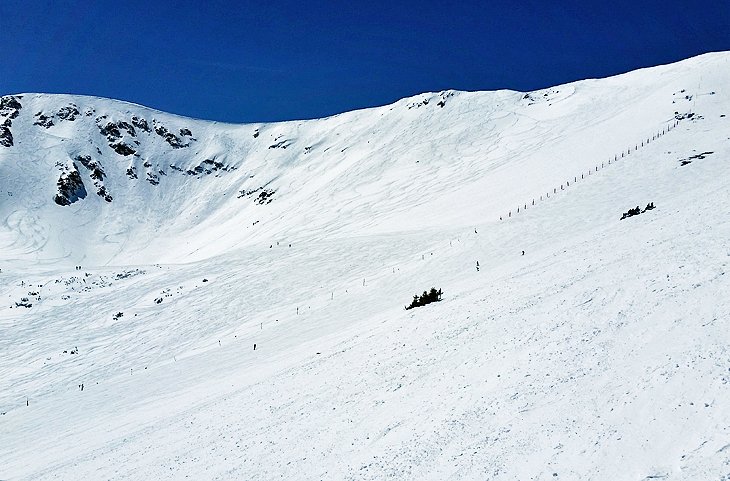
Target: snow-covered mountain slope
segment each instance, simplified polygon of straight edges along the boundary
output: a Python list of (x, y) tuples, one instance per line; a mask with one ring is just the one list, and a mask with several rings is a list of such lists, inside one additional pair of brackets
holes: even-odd
[[(187, 119), (120, 102), (88, 97), (30, 94), (2, 98), (0, 116), (0, 352), (0, 479), (457, 479), (730, 479), (730, 302), (729, 261), (730, 53), (716, 53), (606, 79), (582, 81), (537, 92), (441, 92), (320, 120), (251, 125), (228, 125)], [(442, 302), (404, 311), (413, 294), (434, 286), (444, 290)], [(637, 206), (644, 212), (621, 220), (622, 214)]]
[[(4, 220), (1, 249), (21, 259), (31, 256), (40, 260), (67, 259), (68, 264), (118, 264), (203, 259), (228, 251), (231, 247), (269, 244), (279, 237), (329, 238), (447, 226), (463, 226), (494, 219), (526, 199), (534, 197), (672, 124), (676, 113), (689, 113), (697, 99), (726, 82), (726, 54), (712, 54), (673, 65), (634, 72), (609, 79), (584, 81), (536, 92), (448, 92), (421, 95), (383, 107), (351, 112), (320, 120), (271, 124), (229, 125), (185, 119), (127, 103), (87, 97), (29, 94), (3, 98), (0, 123), (5, 122), (5, 146), (0, 146), (0, 179), (3, 195), (0, 217)], [(52, 200), (67, 204), (63, 209)]]

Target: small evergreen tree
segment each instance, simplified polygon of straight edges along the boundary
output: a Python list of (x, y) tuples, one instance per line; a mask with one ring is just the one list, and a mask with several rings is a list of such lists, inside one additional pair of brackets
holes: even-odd
[(418, 294), (414, 295), (413, 299), (410, 305), (405, 307), (406, 310), (413, 309), (411, 308), (423, 306), (430, 303), (440, 301), (442, 294), (442, 289), (435, 290), (437, 288), (433, 287), (428, 291), (424, 291), (420, 297)]

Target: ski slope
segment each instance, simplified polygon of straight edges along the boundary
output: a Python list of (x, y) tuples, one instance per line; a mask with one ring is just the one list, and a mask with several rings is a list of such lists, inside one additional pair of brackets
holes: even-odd
[[(730, 479), (730, 315), (729, 248), (730, 53), (716, 53), (604, 79), (582, 81), (534, 92), (440, 92), (319, 120), (234, 126), (183, 118), (121, 102), (89, 97), (25, 94), (11, 123), (13, 146), (0, 146), (0, 459), (0, 479), (393, 479), (494, 479), (669, 480)], [(87, 194), (64, 207), (54, 202), (59, 179), (76, 170)], [(444, 290), (442, 302), (404, 311), (413, 295), (433, 286)], [(134, 116), (150, 127), (100, 132), (110, 123), (132, 125)], [(623, 211), (651, 202), (657, 208), (620, 221)], [(62, 119), (64, 106), (78, 109), (75, 120)], [(111, 201), (96, 193), (102, 184)]]

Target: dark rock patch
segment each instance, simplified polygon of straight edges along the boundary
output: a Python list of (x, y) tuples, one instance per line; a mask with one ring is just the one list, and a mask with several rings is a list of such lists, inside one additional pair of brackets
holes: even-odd
[(116, 124), (119, 129), (125, 130), (130, 136), (134, 137), (136, 136), (136, 132), (134, 126), (124, 121), (118, 121)]
[(14, 145), (14, 141), (12, 133), (9, 126), (0, 126), (0, 145), (7, 147), (11, 147)]
[(187, 175), (190, 175), (195, 176), (203, 173), (204, 172), (204, 168), (200, 165), (192, 169), (187, 171)]
[[(438, 94), (438, 102), (435, 103), (441, 108), (445, 107), (446, 103), (446, 100), (454, 95), (454, 92), (449, 92), (443, 91)], [(414, 102), (408, 105), (408, 109), (421, 108), (429, 105), (432, 99), (425, 98), (419, 102)]]
[(273, 197), (276, 191), (262, 186), (251, 190), (247, 190), (243, 189), (239, 191), (237, 198), (250, 197), (257, 193), (259, 194), (254, 198), (254, 202), (260, 205), (272, 203)]
[(95, 161), (92, 160), (90, 156), (83, 156), (79, 155), (74, 159), (80, 163), (86, 168), (90, 171), (90, 177), (95, 180), (102, 181), (106, 175), (101, 165)]
[(138, 179), (137, 172), (136, 174), (136, 169), (133, 165), (126, 170), (126, 175), (131, 179)]
[(56, 115), (59, 119), (64, 120), (71, 121), (75, 121), (80, 114), (79, 110), (75, 104), (68, 104), (70, 105), (60, 108)]
[[(110, 122), (102, 123), (106, 116), (102, 116), (96, 119), (99, 132), (106, 137), (110, 148), (120, 155), (127, 156), (136, 154), (136, 150), (128, 144), (121, 141), (123, 137), (123, 131), (132, 137), (136, 137), (136, 131), (133, 125), (124, 121)], [(140, 144), (135, 141), (134, 143), (138, 145)]]
[(106, 187), (102, 185), (97, 190), (97, 195), (101, 197), (107, 202), (111, 203), (113, 199), (113, 197), (107, 192)]
[(43, 112), (37, 112), (34, 116), (38, 118), (34, 123), (34, 125), (42, 126), (47, 129), (55, 125), (55, 121), (75, 121), (81, 114), (76, 105), (72, 103), (60, 109), (54, 114), (49, 115)]
[(151, 130), (147, 122), (144, 118), (139, 118), (135, 116), (133, 116), (131, 120), (132, 124), (133, 125), (139, 129), (146, 132), (151, 132)]
[(101, 197), (107, 202), (111, 202), (113, 198), (107, 190), (103, 183), (103, 180), (106, 175), (101, 165), (89, 156), (78, 155), (74, 160), (78, 162), (90, 172), (90, 176), (97, 190), (96, 191), (97, 195)]
[(86, 197), (87, 192), (78, 170), (74, 163), (73, 169), (62, 172), (57, 182), (58, 193), (54, 198), (54, 202), (59, 205), (64, 206), (70, 205), (75, 202)]
[(171, 164), (170, 166), (174, 171), (183, 172), (187, 175), (193, 176), (204, 175), (209, 175), (218, 172), (230, 172), (236, 169), (234, 167), (230, 167), (220, 162), (213, 159), (206, 159), (199, 165), (191, 169), (185, 170)]
[(9, 119), (15, 119), (19, 114), (19, 112), (22, 108), (22, 106), (18, 99), (22, 97), (6, 96), (4, 97), (0, 97), (0, 116), (5, 117)]
[(212, 159), (207, 159), (203, 161), (203, 164), (209, 165), (213, 171), (220, 170), (224, 169), (224, 164), (220, 162), (217, 162)]
[(160, 124), (155, 124), (154, 129), (156, 134), (164, 139), (171, 147), (175, 149), (187, 147), (190, 145), (185, 143), (177, 136), (171, 132), (164, 126)]
[(101, 134), (106, 137), (111, 143), (115, 140), (120, 139), (122, 135), (117, 125), (112, 122), (108, 122), (105, 126), (99, 125), (99, 130)]
[(85, 168), (89, 169), (92, 167), (90, 167), (93, 161), (92, 160), (90, 156), (85, 156), (79, 155), (73, 160), (77, 161), (82, 164)]
[(273, 196), (275, 192), (274, 190), (264, 189), (259, 193), (259, 194), (255, 201), (256, 202), (261, 205), (271, 203), (273, 200)]
[(22, 97), (7, 96), (3, 97), (0, 97), (0, 146), (7, 147), (12, 147), (14, 144), (14, 139), (10, 128), (12, 125), (12, 120), (17, 118), (22, 107), (19, 100)]
[(282, 141), (276, 142), (268, 147), (270, 149), (274, 149), (278, 148), (285, 149), (291, 144), (291, 140), (284, 140)]
[(43, 127), (47, 129), (54, 125), (53, 118), (46, 115), (41, 112), (39, 112), (34, 115), (38, 119), (34, 122), (34, 126), (35, 125)]
[(557, 94), (559, 94), (559, 90), (548, 89), (550, 90), (544, 91), (544, 90), (525, 93), (521, 99), (527, 101), (528, 106), (540, 103), (548, 102), (548, 103), (554, 100)]
[(110, 147), (117, 153), (124, 156), (128, 156), (137, 153), (133, 148), (126, 144), (121, 142), (116, 143), (110, 144)]

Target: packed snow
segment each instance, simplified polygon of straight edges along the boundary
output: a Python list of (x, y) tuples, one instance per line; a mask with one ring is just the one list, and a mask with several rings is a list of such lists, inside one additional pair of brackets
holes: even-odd
[[(730, 242), (730, 53), (715, 53), (605, 79), (586, 80), (533, 92), (439, 92), (318, 120), (235, 125), (189, 119), (122, 102), (83, 96), (28, 94), (2, 97), (0, 114), (0, 480), (78, 479), (580, 480), (730, 480)], [(413, 297), (432, 287), (443, 290), (442, 301), (406, 310)]]

